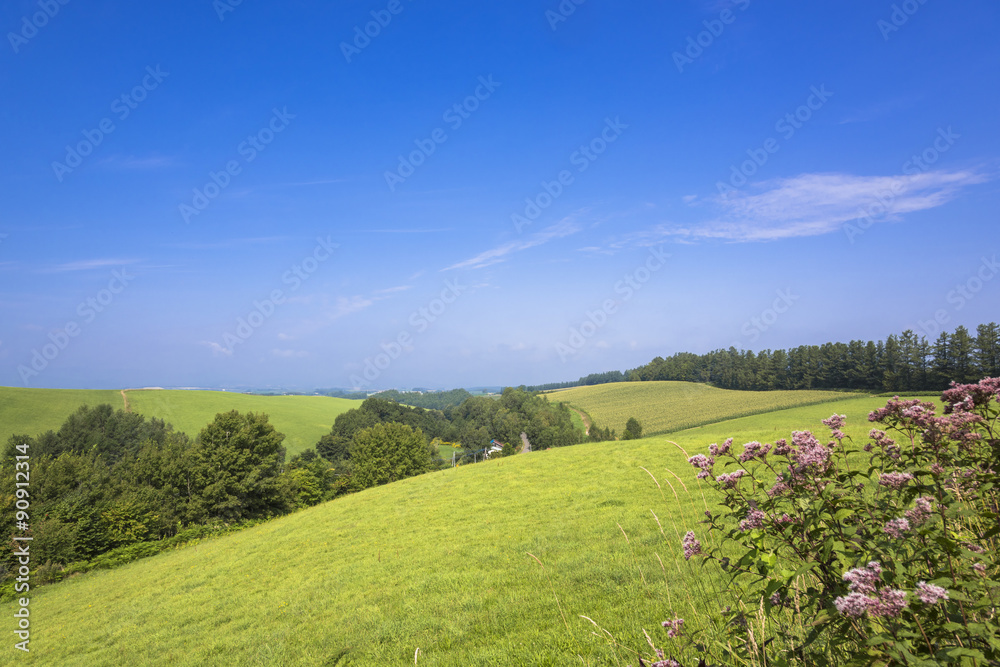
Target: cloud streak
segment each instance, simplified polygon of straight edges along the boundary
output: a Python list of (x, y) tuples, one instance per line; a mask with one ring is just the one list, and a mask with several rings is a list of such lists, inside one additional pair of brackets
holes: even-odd
[(567, 237), (579, 232), (582, 228), (567, 217), (558, 223), (532, 235), (526, 239), (510, 242), (480, 253), (473, 257), (447, 267), (441, 271), (484, 268), (505, 261), (509, 255), (542, 245), (552, 240)]
[(716, 239), (737, 242), (760, 242), (826, 234), (839, 230), (843, 224), (860, 218), (875, 204), (885, 202), (884, 220), (898, 221), (905, 214), (937, 208), (957, 198), (965, 188), (991, 180), (987, 175), (971, 170), (957, 171), (934, 171), (911, 175), (889, 176), (860, 176), (838, 173), (805, 174), (791, 178), (769, 180), (757, 184), (751, 192), (741, 191), (712, 200), (722, 214), (715, 219), (701, 224), (685, 227), (661, 226), (650, 233), (690, 240), (705, 240)]

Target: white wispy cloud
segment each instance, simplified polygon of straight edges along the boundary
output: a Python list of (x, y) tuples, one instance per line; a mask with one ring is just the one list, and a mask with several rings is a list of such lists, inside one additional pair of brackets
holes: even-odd
[(211, 349), (213, 356), (222, 356), (231, 357), (233, 354), (233, 350), (225, 347), (213, 341), (200, 341), (200, 345), (206, 346)]
[(965, 188), (990, 180), (989, 176), (973, 170), (948, 171), (940, 170), (910, 175), (888, 176), (860, 176), (838, 173), (805, 174), (791, 178), (769, 180), (711, 201), (722, 214), (707, 222), (684, 227), (661, 225), (645, 233), (650, 237), (674, 237), (678, 239), (718, 239), (738, 242), (771, 241), (787, 238), (821, 235), (836, 231), (843, 225), (868, 213), (879, 220), (899, 221), (904, 214), (937, 208), (956, 198)]
[(446, 271), (460, 269), (475, 269), (482, 268), (505, 261), (509, 255), (542, 245), (552, 240), (567, 237), (581, 231), (582, 227), (568, 217), (558, 223), (542, 230), (524, 239), (510, 242), (504, 244), (481, 253), (471, 258), (452, 265), (441, 270)]
[(141, 260), (131, 259), (112, 259), (103, 259), (83, 260), (50, 266), (38, 270), (43, 273), (54, 273), (82, 271), (101, 269), (109, 267), (119, 267), (132, 265), (137, 263)]

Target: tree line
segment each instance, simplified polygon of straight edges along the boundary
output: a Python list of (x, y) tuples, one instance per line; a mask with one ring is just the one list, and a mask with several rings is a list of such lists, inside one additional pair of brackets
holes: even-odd
[(889, 336), (883, 341), (857, 340), (774, 350), (767, 349), (757, 353), (732, 347), (701, 354), (682, 352), (665, 358), (658, 356), (648, 363), (630, 370), (591, 374), (573, 382), (552, 383), (527, 387), (531, 392), (625, 381), (681, 381), (711, 384), (721, 388), (741, 390), (846, 389), (882, 392), (926, 391), (937, 392), (947, 388), (951, 382), (972, 383), (982, 378), (1000, 376), (1000, 325), (990, 323), (977, 326), (974, 336), (965, 326), (958, 326), (953, 333), (941, 332), (933, 342), (911, 330)]
[(732, 347), (703, 354), (679, 353), (667, 358), (657, 357), (648, 364), (631, 370), (625, 374), (628, 381), (670, 380), (709, 383), (722, 388), (746, 390), (801, 389), (848, 389), (891, 392), (916, 391), (939, 391), (947, 388), (951, 382), (970, 383), (1000, 374), (1000, 328), (996, 323), (978, 325), (975, 336), (961, 325), (953, 333), (942, 332), (933, 343), (909, 330), (881, 341), (854, 340), (847, 343), (829, 343), (778, 350), (738, 351)]

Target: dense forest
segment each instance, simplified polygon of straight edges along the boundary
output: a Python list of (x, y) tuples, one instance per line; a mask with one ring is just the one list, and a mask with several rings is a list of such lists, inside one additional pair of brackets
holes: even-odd
[(666, 358), (657, 357), (647, 364), (624, 372), (618, 371), (591, 374), (576, 381), (551, 383), (527, 387), (530, 392), (626, 381), (684, 381), (710, 384), (721, 388), (743, 390), (840, 389), (882, 392), (923, 391), (937, 392), (947, 388), (951, 382), (968, 383), (1000, 375), (1000, 325), (991, 323), (977, 326), (975, 335), (961, 325), (952, 333), (942, 332), (933, 343), (909, 330), (881, 341), (854, 340), (847, 343), (828, 343), (778, 350), (764, 350), (757, 353), (732, 347), (701, 354), (681, 352)]
[(679, 353), (667, 358), (657, 357), (648, 364), (626, 372), (628, 381), (670, 380), (709, 383), (721, 388), (749, 390), (796, 389), (849, 389), (891, 392), (947, 389), (951, 381), (969, 383), (1000, 375), (1000, 327), (995, 323), (977, 326), (976, 336), (960, 325), (953, 333), (942, 332), (933, 343), (909, 330), (879, 342), (855, 340), (848, 343), (831, 343), (755, 353), (751, 351), (719, 350), (702, 355)]

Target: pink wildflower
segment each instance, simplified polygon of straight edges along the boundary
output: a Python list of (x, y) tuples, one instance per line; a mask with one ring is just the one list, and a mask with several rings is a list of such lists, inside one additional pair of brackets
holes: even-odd
[(662, 622), (662, 626), (668, 629), (667, 638), (674, 638), (679, 636), (681, 632), (681, 628), (684, 622), (684, 619), (676, 617), (676, 614), (674, 619)]
[(933, 498), (925, 496), (916, 499), (914, 508), (906, 511), (905, 515), (912, 526), (918, 526), (924, 523), (931, 515), (933, 511), (933, 507), (932, 502)]
[(928, 584), (922, 581), (918, 583), (915, 593), (917, 597), (922, 603), (931, 605), (943, 600), (948, 600), (949, 596), (946, 589), (935, 585)]
[(763, 460), (766, 455), (771, 449), (771, 444), (762, 444), (756, 441), (754, 441), (744, 445), (744, 449), (739, 457), (739, 461), (743, 463), (758, 458)]
[(890, 521), (884, 526), (883, 531), (895, 539), (901, 539), (910, 528), (909, 521), (905, 518), (898, 518)]
[(688, 531), (683, 538), (682, 543), (685, 560), (689, 560), (693, 556), (702, 554), (702, 546), (699, 540), (697, 540), (693, 531)]
[(843, 574), (843, 580), (849, 584), (848, 589), (854, 593), (867, 594), (875, 593), (875, 586), (879, 579), (881, 572), (881, 567), (879, 563), (875, 562), (870, 562), (867, 568), (854, 568)]
[(714, 464), (714, 459), (701, 454), (696, 454), (688, 459), (688, 462), (693, 466), (700, 469), (700, 471), (697, 475), (697, 479), (705, 479), (712, 476), (712, 467)]
[(774, 445), (774, 453), (777, 455), (786, 455), (791, 452), (791, 448), (788, 444), (786, 439), (783, 438), (776, 441)]
[(746, 471), (741, 469), (733, 472), (724, 474), (717, 477), (716, 481), (723, 486), (724, 489), (734, 488), (740, 478), (746, 475)]
[(879, 485), (898, 490), (902, 488), (906, 483), (914, 479), (913, 475), (909, 473), (904, 473), (893, 472), (889, 473), (884, 473), (880, 476)]
[(853, 592), (846, 596), (839, 597), (835, 599), (834, 603), (837, 609), (842, 614), (854, 618), (858, 618), (862, 616), (867, 612), (869, 607), (874, 603), (874, 600), (860, 593)]
[(709, 446), (709, 452), (712, 457), (719, 457), (728, 454), (733, 442), (733, 438), (728, 438), (721, 447), (714, 443)]
[(754, 509), (749, 512), (746, 519), (740, 521), (740, 526), (741, 530), (746, 531), (762, 527), (767, 516), (761, 511)]
[(895, 618), (899, 617), (902, 611), (907, 605), (905, 600), (906, 592), (901, 590), (891, 589), (882, 589), (879, 594), (878, 598), (871, 607), (871, 611), (872, 615), (890, 618)]

